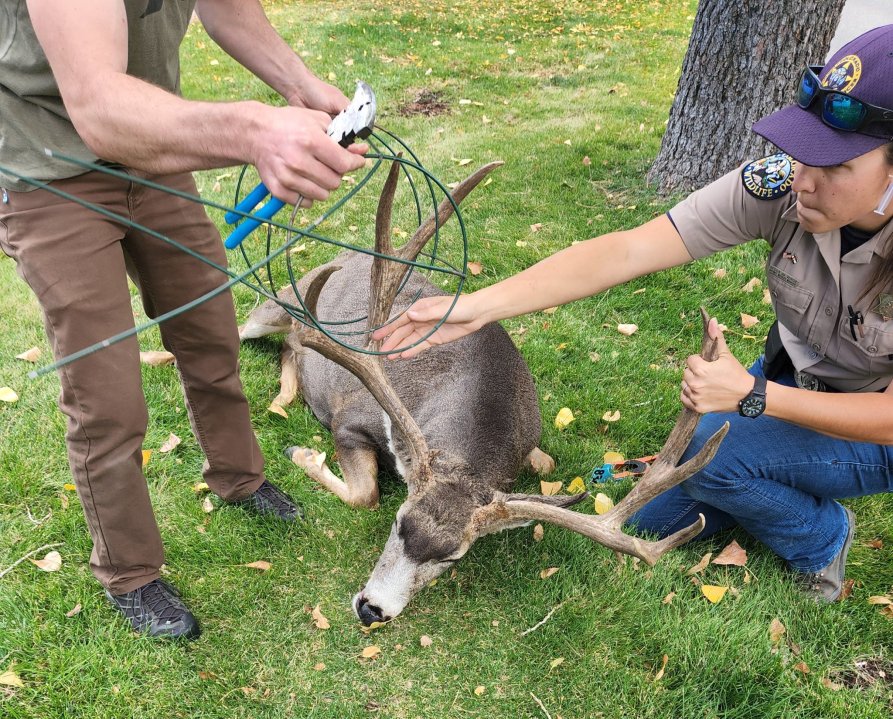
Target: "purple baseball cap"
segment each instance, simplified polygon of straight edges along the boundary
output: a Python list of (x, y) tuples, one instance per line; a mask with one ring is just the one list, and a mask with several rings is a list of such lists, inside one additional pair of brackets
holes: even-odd
[[(803, 164), (816, 167), (837, 165), (869, 152), (893, 140), (893, 128), (885, 136), (841, 131), (826, 125), (818, 114), (820, 104), (817, 99), (807, 111), (796, 105), (788, 106), (765, 117), (754, 124), (752, 130)], [(823, 87), (836, 90), (875, 106), (893, 109), (893, 25), (886, 25), (868, 31), (841, 47), (817, 74)], [(864, 129), (874, 132), (870, 126)]]

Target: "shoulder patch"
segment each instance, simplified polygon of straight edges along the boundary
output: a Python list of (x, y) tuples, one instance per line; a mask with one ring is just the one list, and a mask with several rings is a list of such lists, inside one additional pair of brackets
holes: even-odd
[(792, 158), (784, 153), (778, 153), (750, 162), (742, 169), (742, 184), (748, 193), (761, 200), (773, 200), (783, 196), (790, 192), (794, 177), (794, 166)]

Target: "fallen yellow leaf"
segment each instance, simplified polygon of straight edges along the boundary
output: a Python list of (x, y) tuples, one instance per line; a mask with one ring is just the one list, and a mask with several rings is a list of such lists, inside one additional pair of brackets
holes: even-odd
[(316, 671), (322, 671), (326, 669), (326, 664), (321, 662), (316, 664), (315, 664), (313, 668)]
[(534, 541), (539, 542), (543, 540), (544, 534), (544, 529), (542, 524), (536, 524), (533, 529), (533, 537)]
[(661, 603), (665, 605), (667, 605), (671, 603), (676, 594), (677, 593), (673, 591), (668, 594), (663, 598)]
[(54, 550), (49, 552), (44, 558), (39, 560), (29, 559), (33, 564), (43, 571), (48, 572), (54, 572), (60, 570), (62, 563), (62, 559), (60, 553)]
[(0, 387), (0, 401), (11, 403), (16, 402), (18, 398), (17, 394), (14, 390), (9, 387)]
[(605, 514), (613, 508), (614, 504), (610, 497), (602, 493), (598, 493), (595, 498), (594, 503), (595, 512), (600, 515)]
[(149, 463), (151, 458), (152, 450), (147, 450), (143, 449), (142, 452), (142, 466), (145, 467)]
[(563, 657), (559, 657), (554, 659), (550, 662), (550, 669), (554, 669), (558, 666), (562, 664), (564, 662), (564, 658)]
[(380, 647), (373, 645), (371, 645), (366, 647), (362, 650), (361, 655), (363, 658), (370, 659), (374, 658), (380, 655), (381, 651)]
[(73, 492), (76, 491), (76, 486), (70, 483), (66, 483), (62, 486), (64, 490)]
[(550, 567), (545, 569), (540, 572), (540, 578), (544, 580), (550, 577), (559, 571), (559, 568), (555, 567)]
[(192, 489), (196, 494), (200, 494), (204, 492), (209, 491), (209, 485), (205, 482), (199, 482), (194, 484)]
[(619, 420), (621, 416), (620, 410), (616, 410), (612, 412), (610, 411), (605, 412), (602, 417), (602, 420), (608, 422), (615, 422)]
[(557, 482), (549, 482), (541, 480), (541, 494), (545, 496), (552, 496), (557, 494), (561, 490), (563, 483), (559, 481)]
[(579, 494), (585, 492), (586, 490), (585, 484), (582, 478), (578, 476), (573, 479), (566, 490), (570, 494)]
[(484, 686), (483, 685), (479, 685), (475, 687), (474, 692), (475, 695), (480, 696), (484, 694), (486, 690)]
[(755, 289), (762, 286), (762, 283), (760, 279), (756, 277), (754, 277), (747, 282), (741, 289), (744, 293), (745, 292), (751, 293)]
[(468, 262), (467, 265), (470, 274), (474, 276), (480, 275), (483, 269), (483, 265), (478, 262)]
[(881, 595), (876, 595), (868, 598), (867, 603), (874, 605), (893, 605), (893, 599), (887, 596)]
[(0, 685), (19, 687), (24, 687), (24, 683), (19, 676), (14, 670), (15, 662), (12, 662), (9, 669), (7, 671), (0, 673)]
[(625, 462), (624, 455), (618, 452), (611, 451), (604, 453), (603, 459), (603, 463), (610, 464), (617, 464)]
[(715, 604), (721, 601), (728, 589), (726, 586), (706, 585), (702, 585), (701, 588), (702, 593), (710, 602)]
[(569, 407), (562, 407), (556, 415), (554, 422), (555, 426), (558, 430), (562, 430), (575, 420), (573, 413)]
[(312, 611), (312, 615), (315, 625), (318, 629), (325, 630), (330, 629), (330, 624), (328, 620), (321, 611), (319, 603)]

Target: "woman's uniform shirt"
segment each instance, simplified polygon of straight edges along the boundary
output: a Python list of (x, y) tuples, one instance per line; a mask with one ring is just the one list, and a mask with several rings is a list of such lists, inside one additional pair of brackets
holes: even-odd
[[(893, 287), (876, 288), (861, 299), (867, 284), (883, 258), (881, 254), (893, 230), (890, 222), (869, 240), (841, 257), (840, 230), (812, 235), (801, 227), (796, 217), (796, 194), (790, 191), (795, 165), (787, 155), (778, 154), (744, 165), (689, 196), (668, 213), (691, 256), (697, 259), (761, 237), (771, 245), (766, 271), (772, 302), (777, 316), (782, 342), (796, 370), (809, 372), (833, 389), (845, 392), (879, 391), (887, 387), (893, 377)], [(854, 332), (848, 307), (864, 316), (864, 324)]]

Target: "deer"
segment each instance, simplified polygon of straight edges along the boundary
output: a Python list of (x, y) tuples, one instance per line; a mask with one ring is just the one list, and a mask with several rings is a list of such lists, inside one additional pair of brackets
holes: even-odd
[[(284, 407), (300, 394), (322, 424), (332, 431), (342, 478), (325, 464), (325, 455), (307, 447), (288, 447), (284, 453), (313, 480), (353, 507), (376, 508), (379, 500), (378, 467), (392, 467), (407, 484), (407, 497), (397, 512), (384, 547), (364, 587), (352, 599), (353, 612), (365, 626), (387, 622), (399, 615), (420, 590), (456, 563), (481, 536), (539, 521), (568, 529), (624, 555), (631, 555), (653, 566), (662, 555), (697, 535), (704, 527), (703, 515), (693, 524), (661, 540), (651, 541), (622, 532), (626, 519), (652, 499), (698, 471), (712, 459), (727, 430), (728, 423), (714, 434), (694, 457), (676, 467), (691, 438), (700, 415), (683, 407), (661, 451), (632, 490), (605, 515), (587, 515), (570, 508), (589, 495), (547, 496), (512, 492), (513, 484), (524, 467), (542, 475), (553, 471), (556, 462), (538, 447), (542, 426), (534, 380), (522, 356), (503, 327), (495, 322), (457, 341), (436, 346), (409, 360), (383, 361), (381, 355), (356, 352), (336, 342), (311, 323), (297, 322), (272, 299), (254, 310), (241, 330), (242, 340), (283, 332), (281, 392), (273, 403)], [(376, 209), (375, 255), (348, 251), (303, 276), (297, 286), (312, 316), (337, 321), (367, 313), (367, 347), (378, 349), (368, 334), (410, 303), (405, 299), (444, 293), (403, 262), (388, 260), (385, 255), (411, 262), (469, 193), (499, 162), (485, 165), (459, 184), (403, 246), (394, 248), (391, 238), (391, 211), (398, 178), (398, 163), (393, 163)], [(711, 361), (718, 350), (706, 331), (707, 316), (702, 308), (703, 332), (700, 354)], [(283, 299), (295, 300), (293, 288), (283, 290)]]

